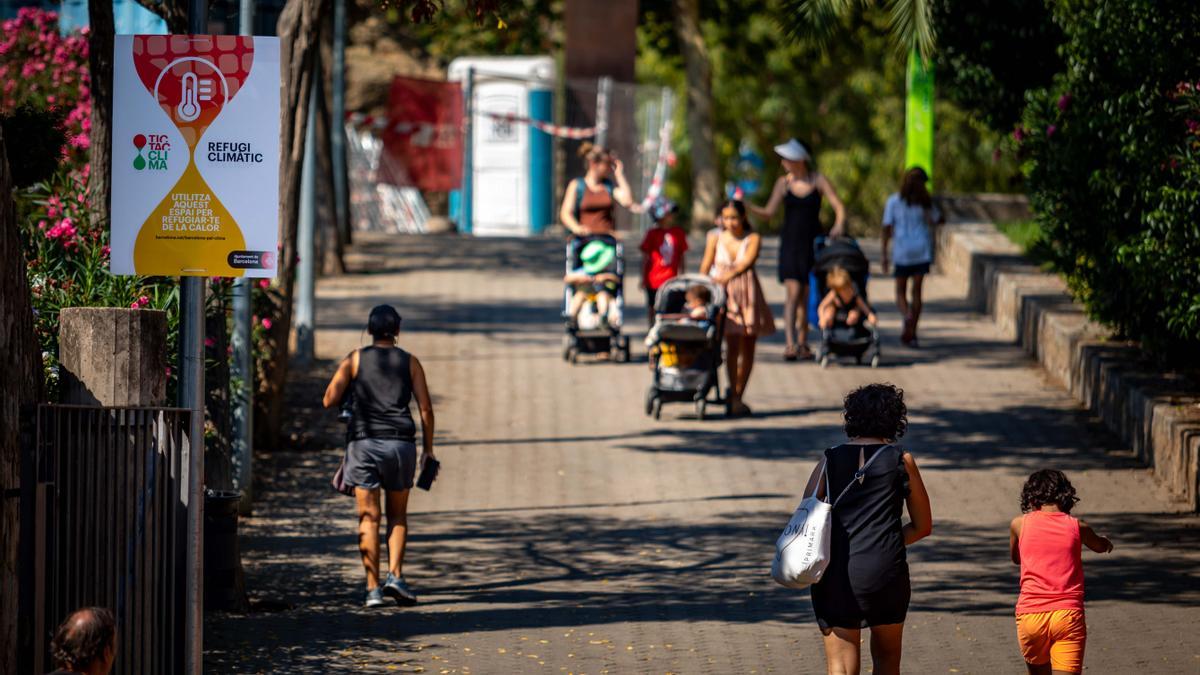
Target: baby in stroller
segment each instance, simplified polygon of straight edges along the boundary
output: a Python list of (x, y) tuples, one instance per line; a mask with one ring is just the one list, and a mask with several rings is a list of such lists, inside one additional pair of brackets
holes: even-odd
[(828, 241), (818, 240), (817, 258), (814, 271), (821, 300), (817, 312), (822, 339), (817, 359), (823, 369), (833, 357), (852, 356), (860, 364), (866, 358), (872, 367), (878, 367), (880, 360), (880, 345), (876, 316), (867, 299), (867, 284), (869, 272), (869, 262), (855, 241), (847, 238)]
[(725, 298), (723, 289), (708, 277), (697, 275), (683, 275), (664, 282), (654, 300), (655, 322), (646, 341), (653, 381), (647, 392), (646, 413), (659, 419), (663, 402), (693, 402), (699, 419), (704, 419), (708, 403), (720, 404), (720, 400), (709, 400), (710, 393), (717, 388), (718, 370), (721, 364), (722, 320)]
[(574, 363), (580, 354), (594, 354), (601, 358), (613, 357), (628, 362), (630, 355), (628, 336), (621, 334), (623, 311), (623, 252), (621, 244), (611, 235), (587, 235), (574, 238), (567, 244), (564, 301), (564, 316), (566, 323), (563, 358)]
[(564, 277), (564, 283), (572, 290), (567, 311), (569, 320), (578, 324), (580, 313), (589, 302), (595, 303), (595, 315), (598, 321), (612, 327), (620, 326), (621, 316), (616, 300), (621, 282), (618, 247), (614, 239), (607, 236), (594, 236), (573, 239), (569, 247), (569, 268)]
[(710, 325), (709, 318), (709, 305), (712, 300), (712, 293), (706, 286), (697, 284), (688, 287), (685, 293), (685, 304), (684, 311), (680, 312), (658, 315), (645, 340), (646, 345), (650, 350), (651, 360), (657, 352), (657, 346), (661, 340), (661, 334), (666, 322), (672, 322), (677, 325), (684, 323), (693, 323), (702, 329), (706, 329)]
[(831, 330), (837, 325), (849, 327), (858, 326), (864, 319), (872, 326), (877, 326), (877, 317), (871, 308), (859, 294), (848, 272), (840, 267), (834, 267), (826, 276), (826, 285), (829, 290), (818, 307), (819, 326), (823, 332)]

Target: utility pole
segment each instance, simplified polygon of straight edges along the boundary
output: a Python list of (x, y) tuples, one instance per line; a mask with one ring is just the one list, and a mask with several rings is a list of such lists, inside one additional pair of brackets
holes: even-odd
[[(232, 452), (234, 460), (234, 489), (241, 492), (239, 511), (243, 514), (249, 514), (252, 508), (253, 494), (253, 396), (255, 380), (252, 350), (252, 280), (244, 276), (235, 280), (233, 286), (233, 319), (231, 371), (232, 379), (241, 382), (241, 387), (234, 391)], [(253, 36), (255, 9), (254, 0), (240, 0), (239, 25), (239, 35)]]
[[(188, 537), (186, 549), (185, 629), (184, 662), (185, 672), (191, 675), (201, 675), (203, 659), (203, 498), (202, 494), (204, 470), (204, 349), (206, 276), (185, 276), (180, 279), (180, 377), (178, 395), (178, 406), (191, 411), (187, 446), (185, 507), (187, 514)], [(208, 0), (188, 0), (189, 32), (194, 35), (207, 34)]]

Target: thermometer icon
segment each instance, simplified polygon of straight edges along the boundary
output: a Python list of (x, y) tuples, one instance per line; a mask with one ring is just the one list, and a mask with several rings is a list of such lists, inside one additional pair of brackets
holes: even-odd
[(200, 115), (199, 94), (200, 83), (198, 78), (194, 73), (188, 72), (183, 75), (181, 79), (182, 89), (181, 100), (176, 109), (176, 117), (183, 122), (190, 122), (196, 120)]

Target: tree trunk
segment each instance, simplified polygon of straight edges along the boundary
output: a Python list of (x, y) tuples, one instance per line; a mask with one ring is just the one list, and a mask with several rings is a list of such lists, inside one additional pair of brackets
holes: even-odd
[(332, 17), (328, 14), (322, 28), (320, 67), (322, 80), (321, 94), (318, 100), (316, 134), (318, 179), (316, 183), (318, 240), (320, 272), (323, 276), (345, 274), (343, 241), (337, 213), (336, 194), (333, 177), (334, 161), (332, 143), (333, 126), (332, 113)]
[(280, 37), (282, 81), (281, 96), (280, 248), (278, 281), (283, 295), (279, 315), (269, 331), (274, 350), (263, 374), (262, 398), (264, 405), (260, 429), (276, 441), (268, 445), (277, 447), (285, 408), (284, 391), (288, 371), (289, 345), (294, 303), (297, 254), (297, 217), (299, 202), (301, 169), (304, 150), (309, 91), (313, 83), (315, 60), (318, 54), (322, 13), (329, 11), (328, 0), (288, 0), (280, 17), (277, 31)]
[(161, 18), (166, 22), (168, 32), (172, 34), (186, 34), (190, 33), (189, 27), (187, 3), (183, 0), (138, 0), (139, 4)]
[(113, 103), (113, 69), (114, 27), (113, 3), (105, 0), (89, 0), (88, 5), (90, 27), (89, 44), (90, 85), (92, 105), (90, 139), (90, 174), (88, 183), (89, 211), (93, 224), (104, 226), (109, 222), (111, 191), (111, 151)]
[(701, 29), (699, 15), (699, 0), (673, 0), (676, 19), (675, 25), (682, 48), (686, 71), (687, 128), (691, 146), (692, 200), (691, 217), (693, 228), (703, 230), (710, 226), (720, 195), (719, 179), (713, 129), (714, 108), (711, 81), (711, 64)]
[(20, 428), (23, 407), (40, 402), (42, 395), (42, 376), (25, 265), (12, 196), (13, 186), (5, 151), (3, 134), (0, 130), (0, 260), (5, 261), (0, 266), (0, 372), (5, 373), (4, 386), (0, 388), (0, 488), (7, 493), (0, 501), (0, 614), (0, 672), (17, 673), (18, 570), (19, 520), (20, 499), (8, 498), (7, 491), (20, 486)]

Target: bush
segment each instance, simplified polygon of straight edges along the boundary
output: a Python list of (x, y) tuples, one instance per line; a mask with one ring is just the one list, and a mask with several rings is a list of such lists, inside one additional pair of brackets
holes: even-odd
[(1200, 228), (1200, 64), (1193, 44), (1200, 29), (1200, 2), (1066, 0), (1054, 4), (1054, 15), (1066, 38), (1062, 51), (1066, 67), (1051, 87), (1031, 96), (1022, 127), (1013, 131), (1024, 156), (1030, 196), (1054, 264), (1093, 317), (1141, 343), (1150, 354), (1175, 364), (1200, 365), (1196, 345), (1200, 338)]

